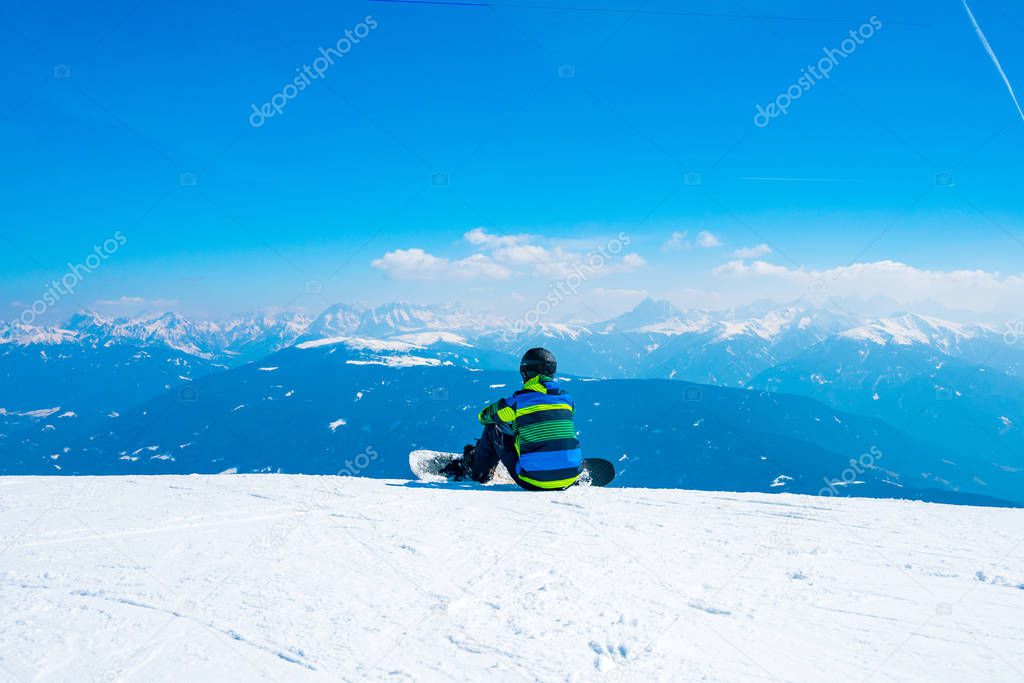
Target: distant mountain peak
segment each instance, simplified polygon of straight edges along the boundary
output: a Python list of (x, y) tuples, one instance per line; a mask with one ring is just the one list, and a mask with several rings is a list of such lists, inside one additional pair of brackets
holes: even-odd
[(980, 334), (989, 330), (982, 325), (966, 325), (912, 313), (900, 313), (895, 315), (872, 320), (841, 333), (840, 337), (881, 345), (894, 345), (907, 346), (916, 344), (933, 346), (946, 353), (953, 352), (962, 341), (976, 338)]
[(601, 327), (609, 331), (626, 332), (641, 332), (673, 334), (696, 331), (705, 327), (708, 321), (706, 313), (702, 311), (684, 312), (666, 300), (658, 300), (648, 297), (642, 301), (629, 311), (607, 322)]
[(668, 301), (661, 299), (655, 299), (651, 297), (647, 297), (640, 302), (633, 308), (631, 312), (667, 316), (681, 315), (681, 311)]

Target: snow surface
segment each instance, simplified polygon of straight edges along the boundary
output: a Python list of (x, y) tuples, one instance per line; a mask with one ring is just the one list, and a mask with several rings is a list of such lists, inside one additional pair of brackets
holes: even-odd
[(556, 494), (530, 494), (505, 486), (436, 485), (358, 478), (267, 475), (213, 476), (0, 478), (0, 680), (280, 681), (447, 680), (544, 681), (1006, 681), (1024, 678), (1024, 511), (875, 500), (642, 489), (578, 489)]
[(471, 346), (464, 337), (456, 334), (447, 332), (432, 331), (397, 335), (391, 338), (392, 340), (411, 344), (417, 347), (428, 347), (436, 344), (443, 343), (467, 347)]
[(878, 345), (890, 344), (907, 346), (915, 344), (930, 345), (946, 353), (954, 353), (962, 340), (977, 338), (987, 333), (992, 334), (994, 329), (981, 325), (966, 325), (915, 314), (904, 314), (896, 317), (878, 319), (842, 332), (840, 336), (850, 339), (869, 342)]
[(442, 361), (436, 358), (431, 358), (409, 355), (398, 355), (396, 356), (384, 356), (371, 360), (346, 360), (346, 363), (352, 365), (378, 365), (397, 368), (421, 366), (434, 367), (444, 365), (454, 365), (449, 361)]
[[(43, 409), (31, 410), (22, 412), (12, 413), (15, 415), (34, 418), (47, 418), (57, 413), (61, 409), (59, 405), (56, 407)], [(7, 414), (6, 410), (3, 414)]]
[(388, 341), (379, 339), (346, 337), (330, 337), (296, 344), (296, 348), (304, 350), (336, 345), (341, 344), (352, 350), (385, 351), (409, 351), (420, 347), (413, 343), (401, 341)]

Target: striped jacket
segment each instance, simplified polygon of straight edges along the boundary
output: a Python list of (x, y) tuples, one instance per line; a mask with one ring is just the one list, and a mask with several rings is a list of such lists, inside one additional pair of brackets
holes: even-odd
[(502, 399), (480, 411), (479, 420), (483, 425), (494, 424), (514, 434), (516, 450), (519, 456), (515, 474), (525, 482), (544, 489), (561, 489), (573, 484), (582, 472), (582, 455), (573, 422), (574, 403), (570, 395), (559, 387), (558, 383), (550, 377), (539, 375), (527, 381), (520, 390), (507, 399)]

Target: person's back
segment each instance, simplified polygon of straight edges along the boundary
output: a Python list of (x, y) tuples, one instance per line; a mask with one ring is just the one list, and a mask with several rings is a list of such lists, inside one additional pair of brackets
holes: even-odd
[(475, 448), (467, 446), (464, 465), (468, 470), (465, 474), (477, 481), (488, 481), (499, 461), (503, 463), (511, 476), (521, 487), (531, 490), (562, 490), (574, 484), (582, 472), (582, 454), (574, 426), (574, 404), (572, 398), (553, 377), (557, 368), (554, 356), (543, 348), (527, 350), (519, 369), (524, 382), (521, 390), (484, 408), (478, 416), (485, 429)]

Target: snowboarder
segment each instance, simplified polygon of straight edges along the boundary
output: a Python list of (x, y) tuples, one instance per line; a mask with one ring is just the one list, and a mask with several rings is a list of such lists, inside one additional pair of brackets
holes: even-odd
[(553, 377), (557, 368), (555, 356), (545, 348), (532, 348), (525, 353), (519, 366), (524, 387), (508, 398), (499, 400), (483, 409), (477, 416), (484, 429), (476, 444), (465, 446), (463, 458), (449, 464), (441, 473), (456, 480), (468, 478), (481, 483), (489, 481), (498, 463), (502, 463), (519, 486), (528, 490), (561, 490), (573, 485), (583, 471), (583, 460), (574, 425), (574, 402)]

